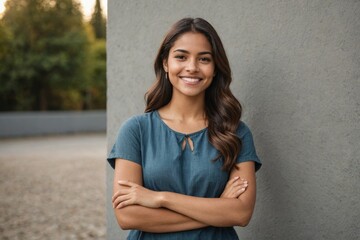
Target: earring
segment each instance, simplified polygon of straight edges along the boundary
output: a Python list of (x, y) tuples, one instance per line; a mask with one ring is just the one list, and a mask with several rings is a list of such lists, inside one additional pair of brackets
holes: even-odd
[(165, 72), (165, 79), (168, 80), (168, 72)]

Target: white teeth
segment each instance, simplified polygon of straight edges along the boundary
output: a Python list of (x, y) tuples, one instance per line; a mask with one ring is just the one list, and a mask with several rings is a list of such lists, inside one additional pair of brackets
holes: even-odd
[(200, 79), (198, 78), (193, 78), (185, 77), (180, 78), (186, 82), (191, 83), (196, 83), (200, 81)]

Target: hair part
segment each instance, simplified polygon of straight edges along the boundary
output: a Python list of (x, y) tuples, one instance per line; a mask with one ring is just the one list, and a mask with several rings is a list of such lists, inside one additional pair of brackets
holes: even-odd
[(235, 134), (241, 118), (242, 108), (239, 102), (232, 93), (230, 89), (230, 84), (232, 80), (229, 62), (224, 48), (220, 38), (214, 28), (205, 20), (201, 18), (184, 18), (175, 23), (165, 37), (159, 49), (155, 60), (154, 67), (156, 78), (154, 85), (146, 92), (145, 97), (146, 105), (145, 112), (153, 111), (161, 108), (169, 103), (172, 97), (172, 86), (170, 82), (167, 78), (167, 74), (163, 67), (163, 63), (168, 59), (170, 49), (178, 38), (185, 33), (190, 32), (201, 33), (207, 38), (212, 48), (213, 57), (215, 66), (215, 75), (211, 84), (205, 91), (205, 111), (208, 123), (208, 135), (210, 143), (219, 151), (219, 155), (213, 161), (223, 160), (223, 170), (229, 171), (236, 167), (236, 159), (241, 149), (242, 144), (240, 138)]

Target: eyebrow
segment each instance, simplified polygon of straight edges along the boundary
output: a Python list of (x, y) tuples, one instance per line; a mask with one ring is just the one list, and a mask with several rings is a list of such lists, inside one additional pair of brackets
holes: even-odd
[[(177, 49), (172, 52), (180, 52), (188, 54), (191, 53), (189, 51), (182, 49)], [(212, 55), (212, 52), (206, 51), (202, 51), (204, 52), (199, 52), (198, 55), (203, 55), (208, 54)]]

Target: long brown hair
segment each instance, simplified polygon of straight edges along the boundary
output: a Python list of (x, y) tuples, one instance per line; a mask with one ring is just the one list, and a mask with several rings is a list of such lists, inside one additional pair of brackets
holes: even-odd
[(229, 171), (236, 166), (236, 159), (241, 149), (241, 142), (239, 137), (235, 134), (240, 121), (242, 109), (241, 105), (232, 93), (229, 86), (232, 80), (230, 66), (222, 43), (215, 29), (205, 20), (201, 18), (184, 18), (175, 23), (165, 37), (161, 45), (154, 63), (154, 68), (156, 76), (156, 83), (146, 92), (145, 97), (146, 105), (145, 112), (154, 111), (164, 106), (170, 102), (172, 95), (172, 86), (169, 80), (167, 80), (166, 73), (163, 67), (163, 60), (167, 59), (171, 48), (176, 40), (183, 34), (187, 32), (195, 32), (204, 34), (207, 38), (212, 47), (212, 51), (215, 65), (215, 75), (211, 85), (205, 90), (205, 111), (208, 122), (208, 135), (210, 143), (221, 153), (213, 161), (223, 158), (223, 170)]

